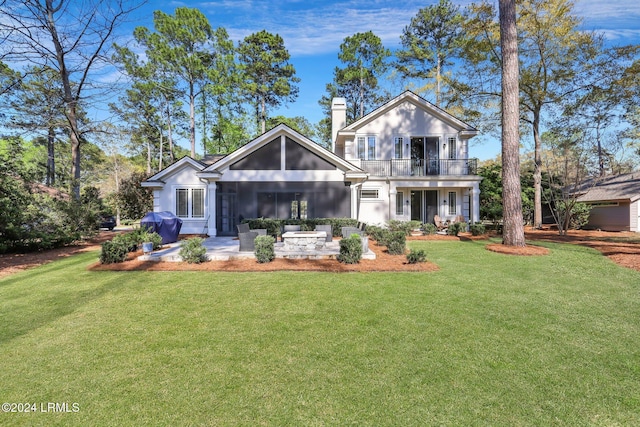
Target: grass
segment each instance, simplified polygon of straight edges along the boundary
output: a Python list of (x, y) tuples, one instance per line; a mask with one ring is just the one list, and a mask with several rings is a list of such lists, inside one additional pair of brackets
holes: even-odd
[(594, 250), (574, 245), (541, 243), (552, 250), (546, 257), (514, 257), (485, 251), (484, 242), (410, 241), (411, 248), (424, 249), (441, 270), (434, 273), (319, 273), (89, 272), (85, 268), (96, 259), (97, 253), (81, 254), (0, 280), (0, 402), (45, 403), (78, 403), (77, 413), (0, 413), (1, 425), (230, 425), (369, 425), (374, 426), (475, 425), (640, 425), (640, 273), (618, 267)]

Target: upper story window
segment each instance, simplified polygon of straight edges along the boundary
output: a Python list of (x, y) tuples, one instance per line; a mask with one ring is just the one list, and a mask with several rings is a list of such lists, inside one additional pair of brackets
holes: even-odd
[(176, 216), (183, 218), (204, 218), (205, 205), (204, 202), (204, 188), (176, 188)]
[(451, 137), (447, 139), (448, 151), (448, 158), (451, 159), (457, 159), (457, 148), (458, 150), (457, 144), (457, 140), (455, 137)]
[(394, 140), (394, 158), (398, 159), (402, 159), (403, 157), (403, 147), (404, 141), (403, 137), (395, 137)]
[(359, 159), (366, 160), (372, 160), (376, 159), (376, 136), (361, 136), (357, 138), (357, 155)]

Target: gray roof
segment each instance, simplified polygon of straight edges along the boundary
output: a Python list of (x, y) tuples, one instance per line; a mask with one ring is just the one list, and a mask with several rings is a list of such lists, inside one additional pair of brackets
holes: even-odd
[(587, 191), (578, 198), (578, 202), (587, 202), (623, 200), (628, 200), (632, 202), (636, 200), (640, 199), (640, 172), (599, 178), (583, 183), (582, 188)]

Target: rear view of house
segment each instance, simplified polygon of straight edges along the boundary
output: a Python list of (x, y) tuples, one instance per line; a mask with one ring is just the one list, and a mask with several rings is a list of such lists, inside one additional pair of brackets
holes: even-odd
[(477, 134), (476, 130), (411, 92), (406, 92), (347, 127), (345, 99), (333, 99), (332, 116), (333, 151), (329, 151), (285, 125), (279, 125), (230, 154), (200, 161), (185, 157), (149, 178), (143, 185), (154, 191), (154, 211), (171, 211), (183, 220), (182, 233), (205, 233), (212, 236), (236, 234), (236, 225), (243, 219), (262, 217), (283, 218), (350, 217), (371, 224), (383, 224), (390, 219), (432, 222), (435, 215), (451, 220), (461, 215), (468, 221), (477, 221), (479, 217), (479, 183), (481, 178), (476, 174), (477, 160), (468, 158), (468, 140)]

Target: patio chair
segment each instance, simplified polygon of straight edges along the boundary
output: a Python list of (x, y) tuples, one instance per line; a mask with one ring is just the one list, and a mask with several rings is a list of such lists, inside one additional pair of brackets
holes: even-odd
[(327, 233), (325, 242), (331, 242), (332, 240), (332, 227), (329, 223), (329, 225), (316, 225), (315, 227), (315, 231), (324, 231)]
[(439, 215), (434, 215), (434, 223), (438, 231), (441, 231), (446, 229), (447, 228), (447, 224), (443, 221)]
[(242, 224), (238, 224), (237, 227), (238, 233), (245, 233), (251, 231), (248, 223), (240, 223)]
[(351, 236), (353, 234), (357, 234), (361, 236), (364, 236), (364, 232), (358, 228), (350, 226), (346, 226), (341, 228), (342, 238), (347, 238)]
[(453, 223), (464, 222), (466, 222), (466, 220), (464, 216), (462, 215), (457, 215), (454, 220)]
[(284, 225), (284, 232), (295, 231), (301, 231), (301, 226), (299, 225)]
[(254, 240), (259, 234), (255, 231), (250, 231), (248, 232), (238, 233), (239, 243), (239, 252), (255, 252), (255, 244)]

